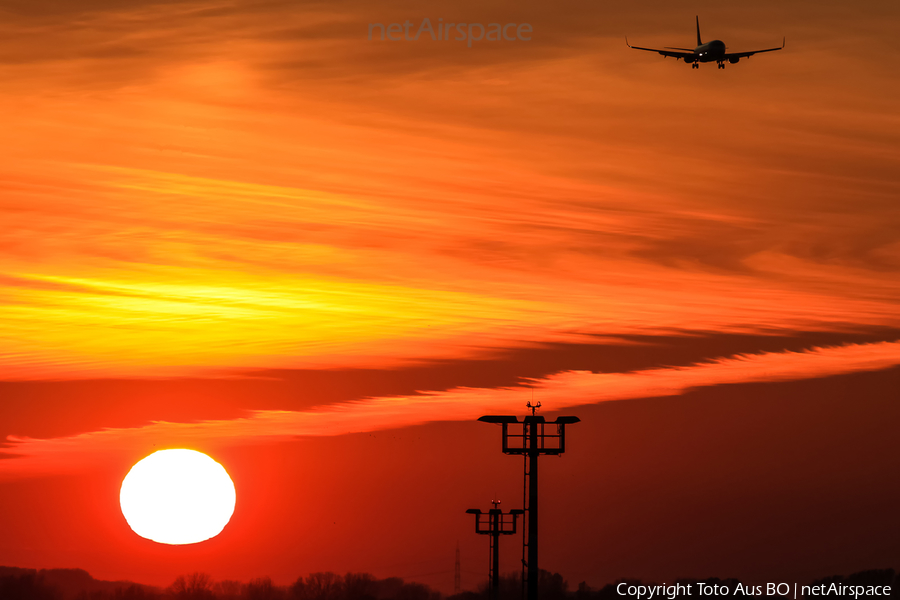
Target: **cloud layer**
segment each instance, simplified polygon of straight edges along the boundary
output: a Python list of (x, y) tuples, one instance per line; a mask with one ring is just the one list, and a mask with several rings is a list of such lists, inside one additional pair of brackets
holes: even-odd
[(91, 467), (124, 454), (148, 452), (165, 447), (206, 448), (288, 440), (301, 436), (332, 436), (400, 428), (433, 422), (473, 420), (484, 414), (521, 414), (524, 401), (534, 395), (555, 411), (606, 401), (679, 395), (693, 388), (731, 384), (812, 379), (842, 374), (886, 369), (900, 364), (900, 342), (884, 342), (812, 349), (808, 351), (743, 355), (682, 367), (661, 368), (622, 373), (595, 373), (583, 371), (567, 371), (527, 382), (528, 387), (520, 386), (497, 388), (459, 388), (410, 396), (372, 398), (298, 411), (260, 410), (245, 418), (187, 423), (156, 423), (137, 428), (111, 429), (66, 437), (42, 440), (8, 436), (7, 460), (0, 461), (0, 475), (15, 476), (65, 472)]
[[(703, 18), (705, 31), (748, 48), (788, 34), (791, 49), (719, 71), (694, 72), (623, 47), (621, 33), (665, 44), (692, 37), (692, 28), (670, 9), (650, 20), (644, 9), (595, 6), (576, 16), (522, 3), (421, 5), (350, 2), (332, 3), (88, 3), (11, 5), (0, 51), (4, 123), (0, 247), (0, 379), (33, 379), (227, 374), (241, 368), (378, 367), (431, 358), (460, 359), (498, 348), (603, 335), (698, 331), (841, 330), (861, 326), (897, 326), (900, 257), (897, 167), (896, 81), (884, 77), (883, 65), (895, 51), (884, 24), (895, 5), (877, 2), (850, 22), (839, 41), (829, 34), (848, 14), (840, 3), (713, 11)], [(479, 47), (427, 42), (374, 43), (364, 39), (367, 23), (424, 19), (532, 22), (533, 42)], [(861, 40), (884, 51), (878, 58), (859, 50)]]

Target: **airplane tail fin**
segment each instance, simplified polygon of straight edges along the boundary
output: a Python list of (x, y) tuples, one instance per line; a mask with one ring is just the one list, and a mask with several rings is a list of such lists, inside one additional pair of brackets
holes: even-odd
[(696, 16), (696, 20), (697, 40), (697, 44), (698, 46), (702, 45), (700, 30), (699, 23), (699, 16)]

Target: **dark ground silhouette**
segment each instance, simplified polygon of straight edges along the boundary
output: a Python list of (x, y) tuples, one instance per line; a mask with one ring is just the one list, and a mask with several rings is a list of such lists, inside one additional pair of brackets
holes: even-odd
[[(205, 573), (194, 573), (180, 576), (166, 589), (124, 581), (103, 581), (94, 579), (86, 571), (78, 569), (46, 569), (42, 570), (0, 567), (0, 600), (487, 600), (489, 596), (487, 580), (475, 591), (467, 591), (450, 596), (445, 596), (423, 584), (406, 582), (399, 578), (378, 579), (366, 573), (348, 573), (342, 576), (334, 573), (313, 573), (287, 586), (277, 586), (267, 577), (242, 582), (229, 580), (215, 581)], [(617, 583), (642, 584), (639, 580), (622, 579), (595, 590), (582, 581), (573, 591), (562, 575), (541, 570), (539, 580), (539, 600), (629, 600), (616, 592)], [(900, 600), (900, 575), (891, 569), (861, 571), (847, 576), (831, 576), (802, 585), (831, 584), (873, 586), (892, 585), (891, 600)], [(510, 573), (500, 578), (499, 600), (522, 600), (520, 573)], [(681, 579), (671, 583), (700, 583), (724, 585), (731, 591), (726, 596), (748, 598), (742, 594), (733, 594), (739, 579)], [(803, 600), (851, 600), (852, 596), (814, 596)], [(877, 598), (861, 596), (859, 600), (887, 600), (882, 596)], [(769, 600), (780, 600), (793, 597), (771, 596)], [(698, 600), (704, 597), (694, 594)], [(712, 599), (723, 598), (721, 594)]]

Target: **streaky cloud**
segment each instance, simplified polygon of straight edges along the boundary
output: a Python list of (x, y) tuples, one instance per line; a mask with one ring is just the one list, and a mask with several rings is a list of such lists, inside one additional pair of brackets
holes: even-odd
[(885, 369), (900, 365), (900, 342), (873, 343), (811, 348), (801, 352), (776, 352), (738, 355), (680, 367), (657, 368), (631, 372), (599, 373), (584, 371), (563, 371), (544, 378), (524, 380), (523, 385), (498, 388), (457, 388), (440, 392), (426, 392), (412, 396), (371, 398), (302, 411), (257, 411), (245, 418), (187, 423), (158, 422), (138, 428), (108, 429), (67, 437), (43, 440), (9, 436), (0, 455), (6, 454), (8, 459), (0, 461), (0, 478), (15, 478), (85, 469), (124, 454), (140, 454), (164, 447), (199, 446), (204, 448), (289, 440), (307, 436), (335, 436), (414, 426), (437, 421), (467, 421), (489, 413), (520, 414), (531, 388), (547, 409), (560, 410), (609, 401), (680, 395), (694, 388), (732, 384), (798, 380)]

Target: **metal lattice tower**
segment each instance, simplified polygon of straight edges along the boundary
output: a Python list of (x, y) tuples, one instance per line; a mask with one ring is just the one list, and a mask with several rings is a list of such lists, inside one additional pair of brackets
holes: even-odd
[[(540, 407), (539, 401), (535, 406), (530, 402), (526, 405), (532, 412), (532, 416), (527, 416), (520, 422), (516, 416), (482, 416), (479, 421), (502, 425), (502, 449), (505, 454), (524, 455), (523, 507), (527, 517), (523, 523), (523, 597), (527, 593), (527, 600), (538, 600), (537, 595), (539, 571), (538, 550), (538, 459), (541, 454), (560, 455), (565, 452), (565, 425), (580, 422), (579, 418), (571, 416), (558, 417), (556, 421), (547, 422), (544, 417), (535, 415), (536, 409)], [(557, 426), (546, 429), (546, 425)]]

